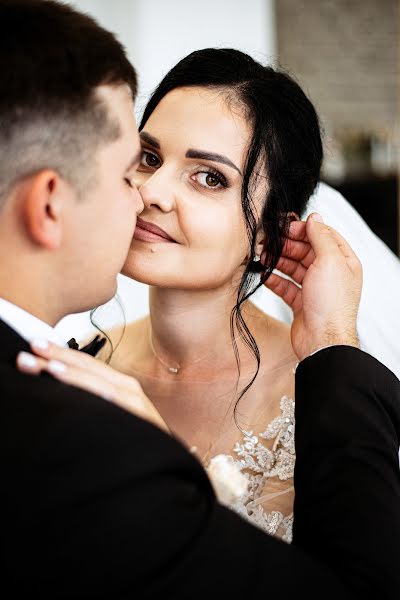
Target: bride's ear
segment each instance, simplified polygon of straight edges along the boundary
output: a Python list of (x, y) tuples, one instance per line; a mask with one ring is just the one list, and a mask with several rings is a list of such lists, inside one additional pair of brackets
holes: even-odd
[(264, 249), (266, 242), (266, 235), (265, 231), (262, 229), (256, 234), (255, 253), (256, 257), (260, 257)]
[(291, 211), (282, 216), (284, 217), (282, 218), (286, 218), (289, 223), (288, 222), (289, 226), (291, 222), (294, 221), (299, 221), (301, 220), (299, 215), (295, 212), (293, 211)]
[[(260, 227), (256, 235), (255, 253), (256, 257), (256, 262), (258, 262), (258, 257), (262, 258), (262, 256), (265, 251), (265, 247), (267, 239), (266, 233), (262, 227)], [(287, 221), (287, 229), (292, 221), (299, 221), (300, 219), (299, 215), (293, 211), (282, 214), (282, 219)]]

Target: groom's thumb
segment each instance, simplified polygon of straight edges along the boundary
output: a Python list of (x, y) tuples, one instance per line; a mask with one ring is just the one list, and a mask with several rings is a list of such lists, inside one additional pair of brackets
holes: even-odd
[(314, 250), (316, 257), (322, 258), (325, 256), (335, 254), (340, 255), (340, 251), (334, 235), (328, 226), (324, 224), (323, 218), (317, 213), (313, 213), (309, 215), (306, 224), (306, 231), (308, 240)]

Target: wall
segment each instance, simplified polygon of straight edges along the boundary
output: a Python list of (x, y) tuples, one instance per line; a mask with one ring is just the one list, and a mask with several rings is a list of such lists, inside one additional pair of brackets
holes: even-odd
[[(400, 3), (395, 0), (277, 0), (276, 5), (277, 43), (280, 64), (295, 74), (316, 105), (324, 126), (326, 151), (322, 178), (340, 190), (378, 236), (395, 252), (400, 253), (400, 218), (399, 173), (400, 156), (399, 77)], [(376, 211), (377, 199), (380, 203), (380, 211)]]
[(329, 134), (339, 133), (344, 130), (348, 132), (373, 132), (384, 139), (398, 133), (399, 97), (399, 61), (400, 3), (396, 0), (298, 0), (277, 0), (276, 7), (277, 41), (280, 64), (294, 73), (307, 90), (317, 107)]

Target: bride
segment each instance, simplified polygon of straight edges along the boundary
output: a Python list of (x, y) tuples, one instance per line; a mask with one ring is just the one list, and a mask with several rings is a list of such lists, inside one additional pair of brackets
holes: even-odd
[(140, 127), (143, 155), (136, 182), (146, 207), (140, 216), (123, 274), (150, 286), (150, 315), (127, 326), (120, 344), (121, 331), (109, 332), (116, 347), (109, 365), (137, 379), (169, 427), (202, 461), (218, 491), (218, 465), (222, 454), (246, 483), (241, 496), (226, 501), (231, 507), (268, 532), (291, 541), (293, 496), (294, 434), (294, 372), (297, 362), (291, 344), (289, 326), (265, 314), (250, 301), (251, 295), (277, 266), (290, 222), (302, 213), (319, 180), (322, 148), (318, 119), (314, 108), (297, 83), (287, 75), (261, 65), (247, 55), (232, 49), (207, 49), (193, 53), (178, 63), (163, 79), (147, 105)]

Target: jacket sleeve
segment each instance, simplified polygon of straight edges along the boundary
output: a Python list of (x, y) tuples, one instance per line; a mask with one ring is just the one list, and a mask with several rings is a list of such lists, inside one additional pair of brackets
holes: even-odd
[[(299, 595), (330, 600), (371, 597), (398, 598), (400, 588), (396, 573), (400, 538), (397, 455), (399, 419), (397, 403), (398, 386), (386, 369), (363, 353), (349, 349), (325, 350), (301, 364), (297, 375), (299, 420), (295, 546), (272, 538), (217, 503), (203, 468), (180, 444), (150, 424), (97, 397), (48, 380), (30, 379), (20, 438), (9, 435), (13, 453), (7, 487), (9, 499), (2, 539), (7, 550), (7, 571), (15, 589), (44, 598), (149, 598), (172, 597), (177, 599), (216, 597), (244, 598), (249, 595), (271, 595), (288, 600)], [(326, 394), (322, 385), (337, 372), (339, 383)], [(16, 418), (21, 424), (21, 406), (15, 406)], [(378, 523), (371, 523), (377, 506)], [(353, 370), (347, 364), (354, 354)]]
[[(309, 594), (310, 588), (323, 600), (344, 600), (350, 597), (345, 586), (331, 569), (317, 558), (311, 558), (303, 551), (271, 537), (217, 503), (204, 469), (182, 445), (152, 425), (95, 396), (48, 379), (30, 379), (26, 376), (28, 401), (24, 403), (24, 418), (18, 441), (10, 431), (8, 446), (8, 482), (1, 492), (9, 496), (2, 532), (3, 545), (7, 548), (5, 570), (15, 596), (36, 595), (41, 598), (111, 598), (118, 600), (133, 598), (202, 599), (215, 597), (246, 598), (250, 593), (259, 596), (266, 594), (292, 600), (300, 591)], [(21, 423), (21, 406), (15, 406), (16, 419)]]
[(339, 346), (323, 350), (300, 363), (296, 372), (296, 448), (294, 526), (293, 543), (330, 565), (358, 598), (400, 598), (400, 486), (399, 463), (400, 415), (400, 383), (394, 374), (371, 356), (355, 348)]

